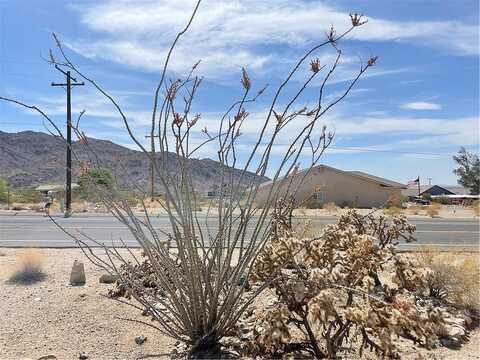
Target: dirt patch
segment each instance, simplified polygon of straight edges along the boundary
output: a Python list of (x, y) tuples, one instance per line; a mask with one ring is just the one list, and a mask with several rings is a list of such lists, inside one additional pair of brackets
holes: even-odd
[[(29, 286), (8, 284), (7, 280), (16, 267), (18, 249), (1, 249), (5, 256), (0, 257), (0, 359), (37, 359), (48, 354), (53, 354), (59, 359), (79, 359), (79, 353), (83, 352), (91, 359), (134, 359), (144, 355), (166, 353), (174, 341), (160, 334), (156, 330), (143, 325), (118, 319), (118, 316), (135, 319), (149, 320), (140, 316), (139, 311), (104, 297), (112, 285), (100, 284), (98, 280), (103, 271), (96, 268), (84, 257), (80, 250), (71, 250), (43, 249), (43, 268), (47, 276), (44, 281)], [(73, 287), (69, 285), (69, 276), (74, 258), (84, 262), (87, 280), (86, 286)], [(135, 344), (135, 337), (140, 335), (146, 336), (147, 340), (141, 345)]]

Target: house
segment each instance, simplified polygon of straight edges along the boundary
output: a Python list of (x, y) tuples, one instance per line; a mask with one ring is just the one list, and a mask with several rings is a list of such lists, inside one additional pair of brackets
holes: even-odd
[[(41, 185), (35, 188), (36, 191), (39, 191), (45, 198), (49, 193), (52, 194), (60, 194), (62, 197), (65, 191), (65, 184), (60, 185), (58, 184), (47, 184), (45, 185)], [(72, 183), (71, 186), (72, 190), (76, 189), (80, 186), (76, 183)]]
[(324, 165), (319, 165), (308, 170), (304, 170), (285, 180), (281, 186), (279, 179), (274, 185), (272, 181), (264, 183), (259, 187), (255, 202), (257, 206), (262, 207), (267, 200), (270, 191), (275, 185), (275, 191), (280, 185), (283, 192), (286, 192), (290, 183), (290, 192), (294, 192), (295, 205), (299, 206), (306, 202), (314, 202), (319, 206), (331, 202), (341, 206), (370, 208), (375, 207), (382, 207), (390, 200), (396, 199), (398, 202), (402, 198), (401, 191), (407, 187), (403, 184), (393, 181), (358, 171), (345, 171)]
[(411, 187), (406, 189), (402, 191), (402, 195), (408, 197), (425, 196), (423, 195), (430, 196), (436, 196), (459, 195), (468, 195), (468, 190), (462, 187), (458, 186), (451, 186), (429, 185), (420, 185), (420, 194), (419, 191), (418, 186)]

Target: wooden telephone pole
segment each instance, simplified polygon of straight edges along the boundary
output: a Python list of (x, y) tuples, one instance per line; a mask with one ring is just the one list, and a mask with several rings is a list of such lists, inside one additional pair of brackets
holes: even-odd
[[(155, 175), (154, 160), (152, 157), (150, 167), (150, 180), (151, 196), (151, 200), (154, 201), (155, 195), (155, 183), (154, 185)], [(150, 138), (151, 140), (151, 152), (153, 158), (155, 152), (154, 153), (155, 147), (154, 138), (158, 138), (160, 136), (156, 135), (146, 135), (145, 138)]]
[(55, 66), (56, 69), (66, 76), (66, 83), (56, 83), (52, 82), (50, 86), (59, 86), (63, 87), (66, 86), (67, 98), (67, 134), (66, 165), (66, 175), (65, 198), (65, 211), (64, 216), (68, 218), (71, 214), (71, 171), (72, 167), (71, 152), (71, 129), (72, 125), (71, 120), (71, 90), (72, 86), (82, 86), (85, 84), (82, 82), (77, 82), (77, 80), (71, 76), (70, 71), (64, 71), (56, 65)]

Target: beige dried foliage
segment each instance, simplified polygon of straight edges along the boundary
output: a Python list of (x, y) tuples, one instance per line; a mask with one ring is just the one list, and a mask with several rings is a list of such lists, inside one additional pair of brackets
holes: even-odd
[(423, 264), (429, 268), (429, 273), (426, 279), (426, 283), (429, 290), (430, 296), (435, 297), (477, 313), (480, 313), (480, 261), (478, 255), (474, 253), (448, 252), (440, 252), (439, 248), (431, 247), (425, 247), (423, 250), (415, 255), (419, 263)]
[[(280, 204), (275, 213), (271, 234), (264, 250), (259, 256), (252, 271), (252, 280), (270, 282), (278, 297), (272, 311), (259, 312), (254, 328), (255, 337), (250, 344), (251, 351), (272, 356), (288, 350), (292, 346), (291, 328), (299, 329), (302, 335), (300, 341), (304, 349), (317, 358), (335, 358), (342, 347), (357, 345), (360, 353), (365, 349), (370, 349), (386, 357), (396, 356), (397, 352), (394, 340), (399, 336), (427, 346), (445, 332), (444, 313), (431, 305), (421, 307), (416, 304), (416, 297), (423, 292), (430, 271), (420, 267), (396, 253), (395, 245), (398, 240), (412, 241), (415, 227), (409, 224), (404, 216), (390, 217), (369, 215), (363, 216), (352, 210), (340, 217), (337, 224), (328, 226), (314, 238), (299, 237), (289, 224), (287, 206)], [(266, 332), (279, 335), (273, 339), (267, 336)], [(354, 334), (362, 339), (359, 344)]]
[(413, 215), (417, 215), (421, 213), (422, 209), (422, 207), (418, 205), (415, 204), (408, 207), (407, 212), (408, 213)]
[(471, 206), (473, 211), (475, 215), (475, 216), (479, 217), (480, 215), (480, 201), (478, 200), (476, 201), (474, 201)]
[(338, 208), (335, 203), (331, 202), (327, 203), (322, 207), (330, 214), (334, 214), (338, 212)]
[(10, 277), (8, 283), (29, 285), (43, 280), (46, 278), (46, 274), (42, 271), (42, 255), (40, 251), (36, 249), (26, 249), (18, 253), (16, 263), (16, 269)]
[(441, 208), (441, 204), (433, 202), (425, 208), (427, 215), (433, 218), (438, 216)]
[(401, 214), (403, 210), (395, 206), (390, 206), (384, 210), (384, 213), (389, 216), (396, 216)]
[(82, 212), (86, 212), (88, 209), (88, 203), (84, 201), (80, 201), (76, 202), (72, 202), (71, 207), (73, 212), (79, 213)]

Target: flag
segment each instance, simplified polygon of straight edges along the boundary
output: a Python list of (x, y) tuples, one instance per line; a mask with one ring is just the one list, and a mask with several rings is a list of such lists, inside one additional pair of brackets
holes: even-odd
[(418, 178), (414, 180), (410, 180), (407, 185), (407, 187), (418, 185), (420, 180), (419, 181), (419, 177), (416, 177)]

